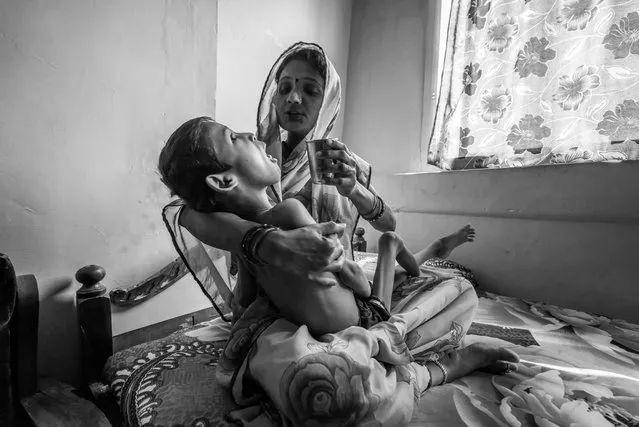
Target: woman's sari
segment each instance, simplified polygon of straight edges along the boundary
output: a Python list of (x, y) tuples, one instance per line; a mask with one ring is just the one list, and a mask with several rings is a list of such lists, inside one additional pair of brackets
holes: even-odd
[[(315, 184), (310, 180), (310, 170), (305, 141), (329, 137), (341, 108), (341, 82), (337, 71), (319, 45), (299, 42), (293, 45), (282, 54), (271, 68), (263, 89), (257, 115), (257, 138), (267, 144), (267, 152), (276, 159), (282, 170), (281, 182), (271, 188), (270, 197), (276, 202), (285, 198), (294, 197), (300, 200), (318, 223), (333, 221), (346, 225), (345, 230), (340, 240), (346, 256), (352, 259), (352, 240), (359, 218), (359, 213), (351, 201), (340, 195), (335, 186)], [(297, 145), (286, 159), (282, 159), (282, 141), (286, 141), (287, 133), (279, 125), (276, 120), (271, 120), (270, 109), (277, 90), (276, 74), (284, 61), (301, 50), (310, 50), (318, 51), (324, 58), (327, 65), (324, 96), (316, 124), (302, 142)], [(233, 307), (233, 279), (225, 276), (216, 265), (222, 262), (224, 252), (203, 244), (179, 224), (179, 219), (185, 204), (180, 199), (164, 207), (163, 217), (176, 249), (189, 269), (199, 285), (221, 315)], [(358, 182), (375, 194), (375, 189), (370, 186), (371, 166), (353, 153), (357, 166)]]
[[(251, 304), (234, 324), (217, 368), (218, 380), (231, 389), (234, 401), (244, 408), (230, 414), (230, 418), (244, 425), (270, 425), (401, 426), (409, 421), (416, 404), (431, 379), (428, 370), (413, 360), (436, 359), (444, 352), (457, 348), (471, 323), (478, 300), (472, 285), (458, 270), (421, 266), (422, 276), (409, 279), (399, 286), (393, 294), (390, 320), (368, 329), (352, 327), (335, 334), (313, 337), (305, 326), (299, 327), (280, 317), (266, 298), (261, 297)], [(286, 137), (277, 124), (269, 121), (269, 111), (276, 88), (275, 76), (284, 59), (302, 49), (313, 49), (325, 55), (318, 45), (299, 43), (289, 48), (275, 63), (266, 81), (258, 112), (258, 137), (266, 139), (267, 151), (280, 161), (283, 175), (281, 185), (273, 189), (273, 198), (298, 197), (318, 222), (335, 221), (348, 225), (341, 242), (351, 255), (351, 240), (359, 215), (352, 203), (338, 193), (335, 187), (311, 184), (305, 144), (300, 143), (282, 165), (282, 142)], [(204, 246), (179, 225), (181, 203), (175, 202), (164, 209), (164, 218), (178, 251), (200, 285), (214, 304), (224, 303), (227, 308), (232, 305), (233, 294), (216, 267), (221, 252)], [(325, 96), (316, 126), (307, 136), (308, 140), (328, 137), (339, 112), (341, 99), (339, 78), (328, 58)], [(358, 157), (358, 181), (369, 188), (371, 167)]]
[[(282, 178), (279, 186), (274, 189), (275, 193), (283, 198), (294, 197), (300, 200), (318, 223), (332, 221), (345, 224), (346, 228), (341, 240), (346, 254), (352, 259), (351, 243), (359, 217), (359, 213), (351, 201), (339, 194), (335, 186), (315, 184), (310, 180), (310, 170), (305, 141), (329, 138), (341, 108), (341, 83), (338, 73), (319, 45), (299, 42), (287, 49), (274, 64), (268, 76), (263, 89), (257, 115), (258, 138), (267, 144), (267, 152), (278, 160), (282, 171)], [(281, 128), (275, 119), (271, 117), (270, 109), (277, 91), (277, 74), (287, 58), (303, 50), (311, 50), (319, 52), (325, 59), (327, 66), (323, 101), (316, 124), (303, 141), (294, 148), (286, 159), (282, 159), (282, 144), (287, 138), (287, 132)], [(362, 159), (353, 154), (357, 167), (359, 183), (374, 192), (370, 186), (371, 166)]]

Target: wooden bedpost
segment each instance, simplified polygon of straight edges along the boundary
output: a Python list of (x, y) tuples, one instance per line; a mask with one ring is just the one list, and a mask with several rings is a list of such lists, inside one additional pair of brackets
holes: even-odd
[(83, 371), (85, 383), (89, 385), (100, 380), (103, 367), (108, 359), (113, 353), (111, 314), (111, 304), (109, 299), (106, 295), (106, 287), (99, 282), (107, 275), (102, 267), (94, 265), (87, 265), (76, 272), (76, 280), (83, 285), (76, 293), (78, 323), (80, 328)]

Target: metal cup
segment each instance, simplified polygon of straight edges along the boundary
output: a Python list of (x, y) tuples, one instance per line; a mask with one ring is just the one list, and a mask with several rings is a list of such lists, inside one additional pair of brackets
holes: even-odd
[(316, 184), (320, 184), (323, 177), (324, 171), (326, 167), (326, 159), (319, 159), (316, 157), (316, 153), (323, 150), (327, 147), (327, 139), (319, 139), (317, 140), (313, 140), (307, 141), (306, 146), (310, 169), (311, 177), (312, 182)]

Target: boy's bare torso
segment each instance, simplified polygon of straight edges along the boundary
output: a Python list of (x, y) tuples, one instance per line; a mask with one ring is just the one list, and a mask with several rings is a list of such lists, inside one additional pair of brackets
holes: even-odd
[[(340, 277), (340, 284), (335, 286), (322, 286), (311, 280), (301, 280), (271, 266), (257, 266), (249, 265), (242, 263), (241, 268), (247, 269), (256, 281), (255, 285), (261, 287), (273, 303), (285, 317), (297, 324), (305, 324), (313, 334), (333, 333), (358, 324), (359, 320), (359, 313), (354, 294), (352, 289), (343, 285), (344, 279)], [(275, 206), (270, 210), (258, 216), (260, 222), (286, 229), (293, 229), (307, 224), (301, 225), (300, 221), (305, 221), (304, 215), (310, 215), (299, 210), (301, 204), (295, 200), (287, 200)], [(245, 275), (241, 280), (247, 281)], [(334, 274), (329, 272), (320, 274)]]

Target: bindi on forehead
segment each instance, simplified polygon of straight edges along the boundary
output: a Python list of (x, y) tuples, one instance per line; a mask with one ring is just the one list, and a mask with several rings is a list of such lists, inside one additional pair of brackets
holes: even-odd
[(280, 79), (281, 81), (290, 80), (297, 82), (302, 81), (309, 81), (319, 85), (323, 85), (323, 80), (319, 80), (313, 77), (309, 76), (297, 76), (299, 77), (287, 76), (283, 75)]
[(308, 80), (320, 85), (324, 85), (324, 80), (318, 71), (305, 61), (298, 60), (294, 60), (285, 66), (281, 73), (280, 80), (292, 80), (296, 82), (303, 80)]

